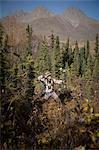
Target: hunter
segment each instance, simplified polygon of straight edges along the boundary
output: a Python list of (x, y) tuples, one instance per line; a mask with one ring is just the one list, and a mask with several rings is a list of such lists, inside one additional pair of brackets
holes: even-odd
[(61, 101), (58, 96), (54, 90), (54, 84), (61, 84), (64, 82), (61, 80), (57, 80), (53, 78), (52, 77), (50, 72), (48, 71), (44, 74), (46, 75), (40, 75), (38, 78), (38, 80), (42, 82), (43, 83), (45, 88), (44, 91), (44, 99), (48, 100), (50, 97), (53, 97), (55, 101), (56, 101), (60, 104), (58, 105), (61, 105)]

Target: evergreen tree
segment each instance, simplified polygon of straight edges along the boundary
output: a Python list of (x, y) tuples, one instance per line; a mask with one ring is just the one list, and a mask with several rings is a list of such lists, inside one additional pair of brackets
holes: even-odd
[(85, 47), (83, 47), (80, 49), (79, 55), (80, 59), (79, 57), (80, 64), (79, 73), (81, 76), (84, 74), (86, 66), (85, 53)]
[(30, 101), (32, 101), (34, 93), (34, 77), (35, 79), (34, 70), (34, 65), (32, 53), (32, 28), (28, 25), (26, 29), (27, 33), (27, 49), (28, 51), (25, 62), (26, 62), (26, 99)]
[(60, 45), (59, 36), (56, 36), (55, 48), (54, 52), (55, 66), (55, 76), (58, 77), (60, 76), (60, 71), (59, 71), (62, 66), (61, 56), (60, 49)]
[(93, 71), (93, 78), (97, 80), (98, 78), (99, 80), (99, 37), (97, 33), (96, 37), (95, 48), (95, 57)]
[(15, 64), (14, 71), (14, 82), (13, 80), (14, 84), (14, 88), (18, 89), (17, 88), (18, 84), (18, 66), (19, 65)]
[(88, 39), (87, 41), (85, 53), (85, 58), (87, 64), (87, 60), (89, 55), (90, 49), (90, 44)]
[(33, 57), (29, 54), (27, 57), (26, 64), (27, 62), (26, 66), (26, 70), (27, 74), (26, 73), (27, 76), (26, 81), (27, 79), (26, 84), (26, 98), (30, 101), (34, 100), (33, 99), (34, 91), (35, 86), (34, 85), (34, 80), (35, 76), (34, 67)]
[(51, 38), (51, 44), (50, 45), (52, 51), (54, 48), (55, 40), (53, 32), (52, 31)]
[(51, 40), (50, 46), (51, 50), (51, 56), (50, 54), (51, 62), (51, 70), (54, 77), (55, 75), (55, 61), (54, 57), (55, 43), (55, 37), (53, 33), (53, 30), (52, 32), (51, 37), (50, 41)]
[(69, 50), (69, 39), (68, 37), (65, 48), (68, 50)]
[(13, 130), (12, 121), (11, 119), (13, 114), (11, 109), (9, 109), (9, 105), (11, 101), (11, 89), (9, 88), (10, 72), (10, 64), (9, 60), (10, 60), (9, 54), (8, 51), (9, 53), (8, 37), (4, 31), (4, 29), (0, 24), (0, 86), (1, 102), (0, 100), (1, 104), (0, 106), (1, 114), (2, 114), (1, 117), (1, 142), (2, 144), (6, 143), (8, 147), (9, 143), (9, 139), (11, 142), (13, 135)]
[(72, 47), (70, 46), (68, 53), (68, 64), (69, 68), (70, 66), (73, 62), (73, 56)]
[(75, 52), (78, 53), (79, 49), (77, 40), (75, 43)]
[(92, 63), (93, 65), (92, 61), (92, 57), (89, 53), (89, 55), (87, 59), (87, 63), (84, 74), (83, 73), (82, 80), (83, 78), (85, 82), (84, 89), (83, 89), (86, 97), (90, 100), (91, 100), (92, 96), (92, 86), (93, 88), (92, 81)]
[(95, 56), (96, 58), (99, 54), (99, 36), (97, 32), (96, 36), (95, 49)]
[(79, 51), (78, 42), (76, 41), (74, 50), (74, 54), (73, 65), (74, 74), (78, 76), (79, 76), (80, 64), (80, 60)]
[(80, 69), (79, 73), (81, 76), (85, 73), (86, 67), (86, 62), (84, 58), (82, 61), (82, 64), (80, 64)]
[(99, 54), (95, 59), (95, 61), (93, 69), (93, 77), (95, 80), (99, 80)]
[(36, 66), (36, 69), (39, 75), (43, 73), (47, 70), (51, 71), (51, 59), (49, 53), (48, 45), (46, 41), (43, 41), (40, 46), (39, 49), (39, 51), (35, 66)]
[(0, 88), (1, 94), (3, 92), (5, 83), (5, 63), (4, 52), (3, 45), (4, 35), (4, 31), (2, 30), (4, 30), (1, 24), (0, 25), (0, 86), (1, 90)]
[(63, 63), (62, 67), (65, 68), (66, 68), (66, 63), (68, 62), (69, 58), (69, 37), (66, 43), (63, 48), (62, 55), (62, 65)]
[(32, 26), (31, 28), (29, 24), (26, 29), (27, 37), (27, 45), (28, 43), (27, 48), (28, 53), (32, 55), (32, 35), (33, 31), (32, 30)]
[(1, 94), (3, 91), (3, 93), (7, 92), (7, 83), (9, 80), (10, 73), (10, 69), (9, 54), (9, 49), (8, 40), (8, 36), (4, 33), (4, 29), (0, 24), (0, 82), (1, 88), (0, 86), (1, 90)]
[(92, 74), (93, 68), (92, 64), (93, 66), (92, 57), (90, 54), (87, 59), (87, 64), (85, 68), (85, 70), (83, 74), (83, 78), (86, 80), (91, 80), (92, 78)]

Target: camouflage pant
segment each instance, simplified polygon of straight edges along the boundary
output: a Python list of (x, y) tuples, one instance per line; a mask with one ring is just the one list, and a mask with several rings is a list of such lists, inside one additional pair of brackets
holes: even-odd
[(44, 99), (48, 100), (50, 97), (53, 97), (54, 100), (60, 104), (61, 102), (58, 96), (55, 92), (49, 92), (51, 93), (46, 93), (44, 97)]

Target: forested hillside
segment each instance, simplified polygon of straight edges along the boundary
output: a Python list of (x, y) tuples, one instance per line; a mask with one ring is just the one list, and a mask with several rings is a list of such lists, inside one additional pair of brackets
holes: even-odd
[[(78, 148), (89, 149), (93, 148), (98, 149), (99, 147), (98, 139), (99, 137), (98, 129), (99, 117), (99, 74), (99, 36), (98, 32), (94, 38), (94, 47), (91, 52), (90, 40), (86, 40), (86, 41), (82, 47), (79, 47), (79, 42), (75, 40), (75, 44), (72, 48), (69, 36), (64, 43), (61, 43), (59, 36), (51, 32), (47, 40), (46, 36), (40, 38), (34, 35), (33, 28), (28, 24), (25, 30), (26, 38), (26, 42), (23, 42), (18, 45), (11, 43), (10, 39), (4, 27), (0, 23), (0, 81), (1, 101), (0, 105), (1, 113), (1, 149), (4, 150), (8, 149), (11, 150), (19, 150), (24, 149), (28, 150), (37, 149), (37, 150), (42, 149), (72, 149), (76, 150)], [(58, 94), (62, 104), (60, 110), (58, 104), (52, 97), (48, 100), (44, 100), (43, 95), (43, 88), (41, 83), (37, 80), (38, 76), (44, 74), (47, 70), (51, 72), (52, 76), (57, 79), (62, 79), (64, 84), (55, 86), (56, 93)]]

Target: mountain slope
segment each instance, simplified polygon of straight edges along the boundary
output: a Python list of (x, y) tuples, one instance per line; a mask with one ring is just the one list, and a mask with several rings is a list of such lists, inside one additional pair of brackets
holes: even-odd
[(24, 23), (30, 23), (35, 20), (38, 19), (42, 18), (46, 18), (54, 16), (55, 15), (51, 13), (46, 9), (42, 7), (38, 7), (36, 8), (31, 12), (25, 13), (21, 13), (20, 17), (18, 14), (17, 17), (17, 21)]
[[(74, 29), (76, 34), (75, 33), (73, 37), (73, 38), (75, 37), (78, 39), (83, 39), (81, 40), (88, 39), (93, 39), (93, 38), (98, 31), (99, 33), (99, 21), (93, 19), (85, 15), (84, 12), (83, 12), (80, 10), (76, 8), (72, 7), (70, 7), (61, 14), (60, 15), (61, 18), (64, 22), (68, 22), (67, 21), (72, 24), (72, 25)], [(78, 36), (76, 37), (75, 35), (76, 35)]]
[[(67, 37), (69, 37), (72, 39), (70, 40), (86, 41), (87, 39), (92, 40), (96, 39), (95, 38), (96, 33), (99, 32), (99, 21), (93, 19), (87, 16), (80, 10), (76, 8), (72, 7), (69, 8), (62, 13), (58, 15), (54, 15), (54, 14), (49, 12), (49, 11), (42, 7), (37, 7), (39, 8), (35, 8), (32, 12), (23, 12), (23, 11), (15, 13), (12, 15), (1, 19), (1, 21), (4, 26), (9, 33), (9, 36), (11, 31), (12, 33), (12, 27), (13, 25), (15, 29), (17, 28), (16, 32), (17, 32), (19, 27), (20, 32), (23, 32), (23, 29), (28, 25), (26, 24), (30, 24), (33, 28), (34, 33), (36, 34), (50, 36), (52, 29), (56, 35), (59, 35), (61, 40), (66, 40)], [(20, 35), (20, 39), (22, 38)], [(20, 28), (21, 25), (21, 30)], [(23, 35), (22, 33), (20, 34)], [(17, 35), (12, 35), (15, 36)], [(23, 28), (22, 27), (23, 25)]]

